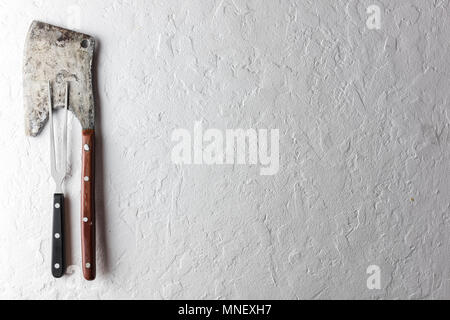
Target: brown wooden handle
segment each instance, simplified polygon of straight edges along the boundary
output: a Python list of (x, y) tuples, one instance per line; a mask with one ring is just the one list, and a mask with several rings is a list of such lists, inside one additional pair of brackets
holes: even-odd
[(82, 262), (83, 274), (86, 280), (94, 280), (96, 276), (96, 266), (95, 231), (95, 212), (94, 189), (95, 182), (94, 175), (94, 130), (82, 130), (82, 170), (81, 193), (81, 231), (82, 253)]

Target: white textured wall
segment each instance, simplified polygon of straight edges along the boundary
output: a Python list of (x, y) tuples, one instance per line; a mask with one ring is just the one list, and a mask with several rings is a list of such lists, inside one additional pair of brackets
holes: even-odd
[[(0, 298), (375, 298), (450, 298), (450, 218), (449, 197), (450, 9), (448, 0), (358, 1), (246, 1), (242, 0), (186, 1), (55, 1), (0, 0)], [(91, 284), (82, 279), (79, 247), (80, 125), (71, 118), (71, 174), (67, 186), (71, 230), (70, 275), (55, 281), (50, 274), (51, 201), (53, 186), (49, 171), (48, 128), (37, 140), (24, 137), (21, 74), (24, 38), (33, 18), (71, 28), (79, 24), (79, 29), (98, 38), (98, 81), (99, 101), (97, 181), (98, 241), (98, 279)], [(276, 176), (262, 177), (254, 166), (175, 166), (170, 162), (171, 134), (175, 128), (191, 128), (197, 119), (214, 128), (280, 128), (281, 169)], [(366, 289), (366, 268), (373, 264), (381, 266), (381, 290)], [(366, 8), (373, 3), (382, 8), (381, 30), (368, 30)], [(76, 17), (77, 7), (81, 10), (80, 21)]]

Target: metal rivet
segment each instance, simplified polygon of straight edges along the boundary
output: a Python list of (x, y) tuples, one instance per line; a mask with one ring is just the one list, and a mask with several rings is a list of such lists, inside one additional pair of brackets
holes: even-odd
[(60, 234), (59, 233), (55, 233), (54, 237), (57, 239), (61, 238), (60, 237)]
[(87, 223), (88, 222), (88, 218), (86, 217), (84, 217), (83, 220), (83, 222)]
[(59, 269), (60, 268), (60, 264), (56, 263), (54, 266), (55, 269)]
[(87, 144), (84, 145), (84, 150), (87, 151), (91, 150), (90, 149), (90, 146)]
[(85, 176), (84, 179), (84, 181), (88, 182), (90, 180), (88, 176)]
[(56, 203), (55, 206), (56, 209), (59, 209), (60, 208), (60, 204), (58, 203)]
[(86, 263), (86, 268), (89, 269), (90, 269), (91, 265), (90, 263)]

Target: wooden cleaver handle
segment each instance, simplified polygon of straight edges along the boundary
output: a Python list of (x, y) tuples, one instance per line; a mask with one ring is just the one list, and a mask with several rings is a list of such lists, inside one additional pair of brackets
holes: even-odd
[(95, 184), (94, 173), (94, 130), (87, 129), (82, 131), (82, 170), (81, 193), (81, 231), (82, 253), (82, 262), (83, 274), (86, 280), (94, 280), (96, 276), (96, 259), (95, 236), (95, 212), (94, 189)]

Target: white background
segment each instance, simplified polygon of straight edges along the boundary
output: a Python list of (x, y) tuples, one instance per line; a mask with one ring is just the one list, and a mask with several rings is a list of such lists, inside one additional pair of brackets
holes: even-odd
[[(449, 193), (450, 10), (448, 1), (258, 1), (230, 0), (198, 1), (50, 1), (0, 0), (0, 298), (120, 298), (172, 299), (177, 298), (318, 298), (450, 298)], [(98, 38), (97, 207), (98, 276), (96, 282), (83, 281), (80, 265), (79, 213), (81, 129), (75, 118), (70, 120), (70, 175), (66, 188), (69, 201), (70, 231), (69, 275), (57, 281), (50, 274), (51, 203), (54, 186), (50, 177), (48, 127), (39, 138), (24, 137), (21, 72), (25, 35), (33, 18), (82, 31)], [(170, 159), (172, 130), (179, 128), (192, 129), (196, 120), (211, 128), (280, 129), (281, 168), (277, 176), (261, 177), (256, 166), (174, 166)], [(366, 8), (373, 3), (381, 6), (381, 30), (368, 30)], [(367, 266), (378, 265), (381, 269), (381, 290), (367, 290)]]

